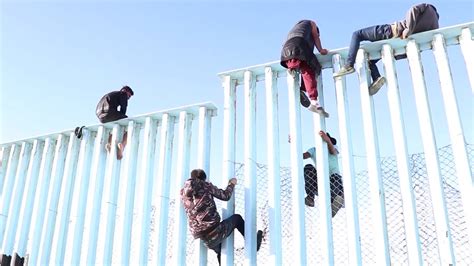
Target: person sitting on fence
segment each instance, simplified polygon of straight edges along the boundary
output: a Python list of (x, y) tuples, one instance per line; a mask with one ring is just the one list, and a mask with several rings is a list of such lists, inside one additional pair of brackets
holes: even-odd
[[(102, 97), (97, 105), (96, 110), (96, 114), (101, 123), (105, 123), (120, 120), (128, 117), (126, 113), (128, 101), (134, 94), (133, 90), (128, 86), (123, 86), (120, 91), (115, 91), (108, 93)], [(127, 132), (125, 131), (121, 142), (117, 144), (117, 158), (118, 160), (122, 159), (124, 149), (126, 145), (127, 141)], [(110, 152), (112, 135), (109, 134), (108, 142), (106, 146), (107, 151)], [(120, 110), (117, 108), (120, 107)]]
[[(328, 133), (321, 130), (319, 134), (327, 144), (328, 150), (328, 163), (330, 180), (331, 200), (332, 218), (336, 215), (340, 208), (344, 207), (344, 193), (342, 179), (341, 175), (339, 173), (338, 159), (337, 140)], [(303, 159), (312, 159), (314, 164), (306, 164), (304, 167), (305, 189), (307, 195), (305, 198), (305, 204), (310, 207), (315, 207), (315, 195), (318, 195), (317, 171), (315, 167), (316, 163), (316, 148), (312, 147), (303, 153)], [(292, 142), (290, 138), (288, 142)]]
[[(233, 232), (235, 228), (245, 237), (244, 219), (238, 214), (234, 214), (228, 218), (222, 221), (220, 216), (216, 208), (215, 197), (221, 200), (228, 201), (231, 197), (235, 186), (237, 182), (236, 178), (230, 179), (225, 190), (219, 189), (211, 183), (206, 181), (206, 174), (204, 170), (200, 169), (195, 169), (191, 171), (191, 177), (185, 182), (184, 187), (180, 190), (181, 200), (188, 218), (189, 227), (194, 239), (200, 238), (208, 248), (214, 250), (217, 254), (217, 258), (220, 266), (221, 250), (221, 242)], [(257, 252), (260, 248), (263, 236), (263, 232), (258, 229), (257, 236)]]
[[(281, 60), (280, 64), (291, 71), (300, 70), (302, 79), (300, 91), (300, 102), (311, 111), (318, 113), (327, 117), (329, 117), (329, 115), (320, 104), (318, 100), (318, 96), (316, 75), (320, 76), (321, 70), (321, 66), (313, 52), (315, 46), (322, 55), (328, 54), (328, 49), (323, 49), (321, 44), (319, 30), (314, 21), (308, 20), (301, 20), (291, 29), (283, 46), (281, 53)], [(304, 94), (305, 90), (310, 98), (310, 102), (307, 102), (307, 98)]]
[[(354, 67), (356, 57), (361, 41), (368, 41), (373, 42), (393, 38), (400, 38), (405, 39), (409, 36), (416, 33), (427, 31), (439, 28), (439, 15), (436, 9), (432, 4), (422, 3), (412, 6), (407, 12), (405, 20), (399, 21), (392, 24), (387, 24), (377, 25), (354, 31), (352, 37), (350, 45), (346, 64), (336, 73), (334, 73), (333, 77), (338, 77), (355, 72)], [(368, 61), (371, 77), (373, 82), (369, 87), (369, 94), (373, 95), (377, 93), (379, 89), (385, 84), (385, 78), (381, 76), (376, 65), (379, 59)], [(406, 55), (399, 55), (394, 58), (399, 59), (406, 58)]]

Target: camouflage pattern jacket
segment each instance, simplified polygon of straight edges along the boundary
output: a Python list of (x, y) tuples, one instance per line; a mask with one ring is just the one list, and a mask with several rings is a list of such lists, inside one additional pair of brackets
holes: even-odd
[(204, 236), (218, 225), (221, 219), (219, 214), (217, 211), (214, 197), (215, 197), (221, 200), (228, 201), (232, 195), (235, 185), (230, 183), (225, 190), (220, 189), (211, 183), (195, 178), (190, 178), (185, 183), (180, 192), (181, 198), (187, 215), (190, 230), (195, 239)]

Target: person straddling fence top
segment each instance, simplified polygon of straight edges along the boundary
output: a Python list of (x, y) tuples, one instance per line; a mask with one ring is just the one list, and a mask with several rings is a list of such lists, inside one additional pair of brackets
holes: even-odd
[[(214, 197), (226, 201), (230, 199), (237, 181), (237, 178), (231, 178), (225, 190), (219, 189), (211, 183), (206, 181), (207, 176), (204, 170), (200, 169), (195, 169), (191, 171), (191, 177), (185, 182), (184, 187), (180, 190), (181, 200), (188, 218), (189, 227), (190, 231), (195, 239), (200, 238), (208, 248), (213, 250), (217, 253), (217, 257), (220, 265), (221, 249), (221, 243), (226, 238), (237, 228), (240, 233), (245, 237), (244, 221), (240, 214), (234, 214), (221, 222), (221, 218), (216, 208)], [(263, 233), (260, 229), (257, 233), (257, 251), (259, 250), (263, 236)]]
[[(330, 182), (332, 218), (336, 215), (340, 208), (342, 208), (344, 204), (344, 194), (342, 178), (339, 172), (338, 159), (337, 140), (324, 131), (320, 131), (319, 134), (323, 140), (327, 143), (328, 151), (328, 162)], [(305, 203), (307, 206), (314, 207), (314, 201), (315, 195), (318, 195), (318, 191), (317, 172), (315, 166), (308, 164), (304, 166), (305, 190), (307, 195), (305, 199)], [(316, 150), (314, 146), (303, 154), (303, 158), (306, 159), (311, 158), (316, 166), (316, 155), (315, 157)]]
[[(96, 110), (96, 114), (101, 123), (105, 123), (115, 121), (122, 119), (127, 118), (126, 112), (128, 103), (128, 101), (134, 94), (133, 90), (128, 86), (123, 86), (120, 91), (115, 91), (108, 93), (102, 97), (97, 105)], [(125, 131), (123, 135), (122, 142), (117, 144), (117, 159), (121, 159), (123, 155), (123, 151), (126, 145), (127, 141), (127, 132)], [(106, 145), (106, 149), (110, 152), (111, 139), (112, 135), (109, 135), (108, 143)]]
[[(333, 75), (334, 77), (338, 77), (355, 72), (353, 66), (354, 66), (356, 57), (361, 41), (371, 41), (371, 42), (398, 37), (405, 39), (412, 34), (431, 30), (439, 28), (438, 19), (439, 21), (439, 15), (436, 9), (433, 5), (425, 3), (412, 6), (407, 12), (405, 20), (400, 21), (390, 24), (377, 25), (354, 31), (352, 36), (346, 65), (341, 68), (338, 72)], [(385, 78), (381, 76), (376, 65), (377, 60), (369, 60), (369, 66), (373, 83), (369, 87), (369, 94), (374, 95), (385, 84)], [(403, 55), (394, 57), (398, 59), (406, 58), (406, 55)]]
[[(321, 71), (321, 66), (313, 52), (315, 46), (322, 55), (328, 54), (328, 49), (323, 49), (321, 44), (319, 30), (314, 21), (308, 20), (301, 20), (291, 29), (283, 46), (281, 53), (281, 60), (280, 64), (291, 71), (300, 70), (302, 78), (301, 92), (300, 90), (302, 104), (311, 111), (315, 112), (328, 117), (329, 115), (320, 104), (318, 100), (318, 96), (316, 75), (320, 75)], [(306, 98), (304, 94), (304, 90), (307, 92), (310, 100), (309, 104), (305, 104), (303, 99)]]

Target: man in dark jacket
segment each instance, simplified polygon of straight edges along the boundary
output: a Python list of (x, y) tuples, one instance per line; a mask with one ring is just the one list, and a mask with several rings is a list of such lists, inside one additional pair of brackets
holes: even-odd
[[(245, 238), (244, 219), (238, 214), (234, 214), (221, 222), (221, 218), (216, 208), (214, 197), (227, 202), (230, 198), (237, 182), (237, 178), (230, 179), (227, 188), (224, 190), (218, 188), (211, 183), (206, 181), (206, 173), (201, 169), (195, 169), (191, 171), (191, 177), (185, 182), (184, 187), (180, 190), (181, 200), (184, 206), (188, 219), (189, 227), (194, 239), (200, 238), (208, 248), (213, 250), (217, 253), (217, 257), (220, 265), (221, 247), (222, 241), (230, 235), (236, 227)], [(257, 251), (260, 249), (263, 233), (260, 229), (257, 233)]]
[[(315, 46), (322, 55), (328, 54), (327, 50), (322, 48), (320, 39), (319, 30), (314, 21), (308, 20), (301, 20), (291, 29), (283, 46), (281, 53), (281, 65), (291, 71), (300, 70), (302, 79), (300, 94), (301, 103), (311, 111), (315, 112), (328, 117), (329, 115), (319, 103), (318, 98), (317, 84), (316, 75), (320, 76), (321, 70), (321, 66), (313, 52)], [(306, 96), (303, 91), (307, 91), (310, 101), (309, 103), (305, 103), (307, 100)]]
[[(96, 114), (99, 119), (101, 123), (105, 123), (115, 121), (122, 119), (127, 118), (126, 112), (128, 103), (128, 101), (134, 94), (133, 90), (128, 86), (123, 86), (120, 91), (114, 91), (107, 94), (102, 97), (97, 105), (96, 110)], [(123, 137), (122, 142), (117, 144), (117, 159), (120, 160), (123, 156), (123, 151), (126, 145), (127, 141), (127, 133), (125, 130)], [(108, 144), (107, 142), (106, 149), (110, 152), (111, 139), (112, 135), (109, 135)], [(120, 107), (120, 110), (117, 109)]]
[[(405, 20), (396, 22), (392, 24), (377, 25), (370, 27), (358, 30), (353, 33), (351, 43), (349, 49), (348, 58), (345, 66), (341, 68), (339, 72), (336, 73), (332, 76), (338, 77), (355, 72), (354, 67), (356, 56), (361, 41), (369, 41), (373, 42), (381, 40), (401, 37), (399, 38), (405, 39), (412, 34), (431, 30), (439, 28), (439, 15), (436, 9), (432, 4), (423, 3), (411, 7), (407, 12)], [(369, 60), (369, 64), (372, 80), (373, 81), (369, 88), (369, 94), (374, 95), (385, 84), (385, 78), (380, 75), (376, 65), (377, 60)], [(398, 59), (406, 58), (406, 54), (394, 57)]]

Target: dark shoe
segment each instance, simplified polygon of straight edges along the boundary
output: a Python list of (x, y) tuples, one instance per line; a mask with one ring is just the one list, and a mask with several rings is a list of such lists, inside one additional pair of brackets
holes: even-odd
[(263, 232), (262, 230), (258, 230), (257, 233), (257, 251), (259, 251), (262, 241), (263, 237)]
[(83, 135), (82, 131), (85, 126), (80, 126), (82, 127), (76, 127), (74, 132), (76, 137), (80, 139), (80, 137), (81, 139)]
[(315, 205), (314, 198), (308, 197), (310, 196), (306, 196), (305, 199), (305, 204), (310, 207), (314, 207)]
[(343, 76), (355, 72), (355, 69), (351, 66), (345, 65), (347, 66), (344, 66), (337, 72), (333, 74), (333, 76), (334, 78)]
[(308, 108), (309, 107), (311, 103), (309, 98), (307, 97), (306, 93), (302, 90), (300, 90), (300, 101), (301, 105), (305, 107), (306, 108)]
[(385, 83), (386, 81), (387, 80), (383, 77), (379, 77), (370, 85), (369, 90), (369, 95), (371, 96), (376, 94)]

